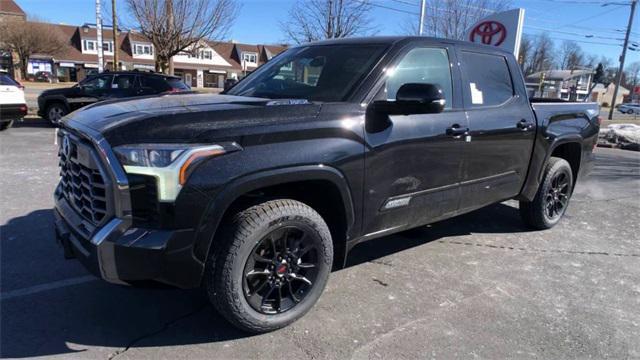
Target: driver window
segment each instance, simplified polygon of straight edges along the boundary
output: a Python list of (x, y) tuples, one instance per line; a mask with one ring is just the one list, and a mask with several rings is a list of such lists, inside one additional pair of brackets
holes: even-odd
[(90, 90), (99, 90), (108, 89), (111, 81), (111, 76), (99, 76), (85, 82), (82, 84), (85, 89)]
[(437, 85), (442, 89), (446, 100), (446, 109), (450, 109), (452, 105), (452, 79), (447, 50), (439, 48), (414, 48), (407, 53), (400, 61), (394, 69), (388, 72), (388, 78), (385, 87), (385, 92), (387, 100), (394, 101), (398, 90), (403, 84), (410, 83), (427, 83)]
[(326, 61), (325, 57), (321, 56), (310, 58), (312, 57), (301, 58), (296, 60), (282, 65), (276, 74), (273, 79), (290, 81), (309, 86), (316, 86), (320, 77)]

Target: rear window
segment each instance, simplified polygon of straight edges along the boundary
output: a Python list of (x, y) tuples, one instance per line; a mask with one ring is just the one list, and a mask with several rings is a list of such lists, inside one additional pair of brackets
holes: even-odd
[(464, 65), (462, 68), (467, 80), (464, 85), (464, 89), (469, 107), (473, 108), (500, 105), (513, 97), (514, 93), (512, 82), (508, 66), (505, 57), (500, 55), (483, 54), (463, 51), (461, 54), (461, 59)]
[(185, 84), (181, 79), (175, 78), (166, 78), (166, 79), (168, 83), (173, 89), (184, 90), (190, 90), (190, 87)]
[(140, 76), (139, 79), (140, 83), (140, 87), (143, 88), (151, 89), (158, 92), (163, 92), (169, 90), (169, 87), (162, 77), (156, 76)]
[(19, 84), (17, 82), (7, 75), (3, 74), (0, 74), (0, 85), (11, 86), (19, 86)]

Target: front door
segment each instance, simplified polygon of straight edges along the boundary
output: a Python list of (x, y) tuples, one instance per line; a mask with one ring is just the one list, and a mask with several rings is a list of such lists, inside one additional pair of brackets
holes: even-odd
[(81, 82), (75, 89), (73, 93), (67, 96), (67, 100), (72, 111), (81, 107), (103, 100), (111, 88), (111, 84), (113, 76), (111, 75), (99, 75), (94, 77), (88, 78)]
[(185, 73), (184, 76), (185, 83), (190, 87), (192, 86), (192, 74), (190, 73)]
[(515, 62), (501, 53), (479, 52), (461, 49), (457, 55), (461, 63), (464, 100), (469, 122), (469, 141), (464, 143), (467, 159), (461, 184), (462, 194), (461, 209), (468, 210), (517, 196), (520, 191), (526, 178), (536, 130), (535, 118), (529, 104), (525, 87), (514, 85), (523, 83), (513, 81), (520, 73)]
[[(455, 55), (451, 47), (424, 47), (415, 45), (404, 52), (386, 72), (384, 86), (377, 95), (376, 100), (393, 100), (399, 87), (406, 83), (427, 83), (440, 85), (446, 97), (446, 111), (436, 114), (393, 115), (381, 120), (388, 125), (380, 127), (380, 119), (368, 114), (366, 128), (367, 151), (365, 155), (365, 211), (363, 228), (364, 238), (384, 235), (413, 225), (424, 224), (457, 211), (459, 204), (459, 182), (463, 163), (462, 148), (465, 136), (447, 134), (449, 128), (467, 128), (466, 118), (460, 102), (459, 79), (454, 59)], [(373, 121), (378, 122), (378, 126), (372, 126)]]

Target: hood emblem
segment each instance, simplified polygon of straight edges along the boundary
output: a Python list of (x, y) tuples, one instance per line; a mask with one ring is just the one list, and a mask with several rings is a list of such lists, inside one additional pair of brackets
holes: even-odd
[(66, 135), (63, 137), (62, 144), (62, 152), (64, 156), (68, 158), (71, 152), (71, 147), (70, 140), (68, 135)]

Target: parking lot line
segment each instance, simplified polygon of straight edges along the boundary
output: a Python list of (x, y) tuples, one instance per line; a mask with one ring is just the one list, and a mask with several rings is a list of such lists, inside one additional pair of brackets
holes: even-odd
[(18, 297), (32, 295), (41, 292), (84, 283), (98, 280), (95, 276), (88, 275), (84, 276), (57, 281), (25, 288), (8, 291), (0, 294), (0, 301), (2, 301)]

